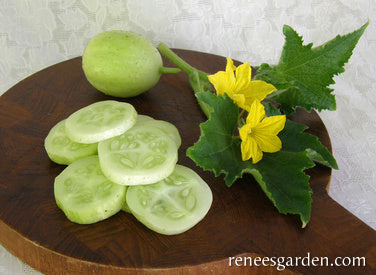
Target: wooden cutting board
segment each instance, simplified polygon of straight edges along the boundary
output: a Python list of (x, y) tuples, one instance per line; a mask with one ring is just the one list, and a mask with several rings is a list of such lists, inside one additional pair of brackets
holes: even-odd
[[(262, 267), (251, 266), (237, 267), (234, 260), (229, 266), (229, 257), (245, 256), (253, 257), (304, 257), (327, 257), (331, 263), (338, 257), (366, 257), (366, 267), (322, 267), (306, 266), (286, 267), (285, 271), (296, 273), (314, 274), (318, 272), (376, 274), (376, 232), (335, 202), (328, 196), (327, 192), (332, 170), (319, 165), (307, 171), (311, 178), (310, 183), (313, 190), (312, 219), (304, 230), (297, 216), (279, 214), (251, 176), (246, 176), (230, 188), (226, 187), (222, 177), (215, 178), (212, 173), (202, 171), (185, 154), (186, 149), (196, 142), (200, 133), (199, 125), (205, 118), (198, 106), (185, 74), (163, 75), (159, 83), (149, 91), (135, 98), (119, 100), (132, 103), (138, 112), (171, 122), (179, 129), (182, 139), (178, 163), (190, 167), (202, 176), (212, 189), (214, 198), (212, 206), (207, 216), (191, 230), (177, 236), (166, 236), (150, 231), (129, 214), (122, 212), (104, 221), (90, 225), (80, 225), (69, 222), (55, 204), (53, 192), (54, 178), (65, 168), (50, 161), (44, 150), (43, 142), (51, 127), (78, 109), (100, 100), (113, 99), (95, 90), (86, 80), (81, 68), (81, 58), (77, 57), (50, 67), (30, 76), (13, 87), (0, 98), (0, 242), (12, 253), (31, 266), (46, 274), (86, 273), (90, 274), (157, 273), (163, 271), (170, 274), (203, 273), (226, 274), (243, 273), (278, 273), (276, 266)], [(225, 69), (225, 57), (184, 50), (175, 51), (193, 66), (209, 73)], [(323, 144), (331, 150), (330, 139), (323, 123), (315, 112), (309, 114), (300, 109), (292, 118), (298, 122), (303, 122), (310, 126), (309, 132), (318, 136)]]

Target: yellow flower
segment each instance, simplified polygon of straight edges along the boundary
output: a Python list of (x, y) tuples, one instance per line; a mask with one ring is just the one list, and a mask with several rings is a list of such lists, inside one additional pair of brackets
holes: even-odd
[(261, 160), (263, 156), (263, 152), (267, 152), (271, 153), (279, 151), (282, 147), (281, 141), (277, 135), (285, 126), (286, 119), (285, 115), (266, 117), (264, 107), (259, 101), (254, 101), (251, 106), (246, 120), (246, 124), (240, 128), (239, 133), (241, 140), (241, 149), (243, 162), (251, 158), (254, 164)]
[(208, 76), (209, 81), (212, 83), (218, 95), (222, 95), (225, 93), (241, 108), (248, 111), (250, 107), (254, 100), (261, 101), (269, 94), (277, 89), (272, 85), (260, 80), (255, 80), (251, 81), (252, 72), (251, 71), (251, 67), (248, 62), (244, 63), (237, 67), (233, 65), (232, 59), (228, 58), (227, 59), (226, 71), (220, 71), (212, 75)]

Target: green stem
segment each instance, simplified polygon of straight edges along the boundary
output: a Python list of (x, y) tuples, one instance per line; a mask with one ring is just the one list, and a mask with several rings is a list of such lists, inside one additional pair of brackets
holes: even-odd
[[(210, 91), (210, 84), (208, 79), (208, 75), (204, 72), (198, 70), (190, 65), (185, 61), (177, 55), (169, 48), (165, 44), (161, 43), (158, 45), (158, 49), (161, 53), (163, 55), (175, 65), (188, 75), (190, 84), (195, 94), (202, 92)], [(198, 100), (199, 105), (205, 115), (209, 118), (210, 111), (208, 106), (202, 101)]]
[[(196, 70), (194, 70), (190, 76), (190, 82), (191, 86), (196, 84), (196, 88), (193, 87), (194, 93), (202, 92), (204, 91), (202, 87), (201, 88), (201, 84), (198, 71)], [(197, 100), (201, 109), (207, 118), (209, 118), (210, 112), (209, 107), (202, 101), (198, 99)]]
[(178, 67), (184, 72), (189, 75), (194, 71), (197, 70), (191, 66), (177, 55), (169, 48), (164, 44), (162, 43), (161, 42), (158, 46), (158, 50), (168, 59), (174, 64)]
[(240, 128), (244, 125), (244, 121), (243, 117), (242, 117), (245, 111), (246, 110), (242, 109), (239, 114), (238, 119), (238, 123), (237, 123), (239, 128)]
[(178, 73), (181, 71), (179, 68), (162, 67), (161, 67), (159, 71), (160, 71), (161, 74)]

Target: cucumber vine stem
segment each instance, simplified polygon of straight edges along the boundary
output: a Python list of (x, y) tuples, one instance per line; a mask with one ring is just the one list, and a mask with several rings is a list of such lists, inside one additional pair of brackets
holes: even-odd
[[(190, 65), (176, 54), (169, 48), (165, 44), (161, 43), (158, 45), (158, 49), (161, 53), (163, 55), (175, 65), (188, 75), (190, 84), (195, 94), (195, 95), (200, 92), (210, 92), (214, 90), (208, 78), (208, 74), (199, 70), (195, 68)], [(198, 99), (197, 99), (200, 107), (208, 119), (210, 114), (209, 107), (205, 103)]]
[(196, 69), (190, 65), (177, 55), (168, 47), (165, 44), (161, 43), (158, 46), (158, 50), (168, 59), (179, 68), (188, 75), (189, 75), (195, 71)]
[(178, 68), (162, 67), (161, 67), (159, 71), (162, 74), (168, 74), (173, 73), (171, 74), (177, 73), (181, 71), (179, 68)]

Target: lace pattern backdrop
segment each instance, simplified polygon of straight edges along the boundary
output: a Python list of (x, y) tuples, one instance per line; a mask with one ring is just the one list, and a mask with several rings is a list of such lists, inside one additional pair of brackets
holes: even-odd
[[(349, 62), (345, 66), (346, 72), (334, 78), (337, 83), (333, 85), (337, 101), (337, 111), (333, 112), (325, 111), (320, 113), (330, 135), (333, 147), (333, 153), (341, 170), (333, 171), (329, 194), (335, 200), (370, 226), (376, 230), (376, 174), (375, 170), (376, 136), (376, 100), (372, 93), (376, 90), (376, 4), (375, 0), (308, 0), (243, 0), (239, 1), (217, 0), (194, 0), (190, 1), (176, 0), (100, 0), (11, 0), (0, 0), (0, 95), (24, 78), (50, 65), (81, 55), (90, 38), (100, 32), (113, 29), (125, 29), (140, 33), (156, 44), (162, 41), (170, 47), (194, 50), (220, 55), (256, 65), (266, 62), (272, 64), (277, 63), (284, 43), (282, 28), (284, 24), (290, 25), (303, 36), (306, 44), (312, 42), (316, 47), (339, 34), (345, 34), (358, 28), (370, 19), (370, 24), (358, 44)], [(38, 274), (33, 269), (24, 264), (0, 246), (0, 274)]]

